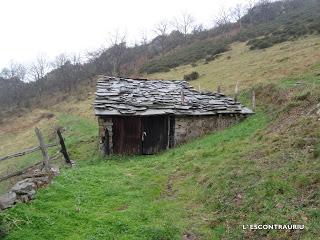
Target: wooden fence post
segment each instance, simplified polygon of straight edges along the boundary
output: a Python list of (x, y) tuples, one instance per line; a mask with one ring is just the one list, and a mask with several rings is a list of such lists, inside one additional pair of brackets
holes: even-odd
[(221, 86), (219, 84), (217, 88), (217, 93), (221, 94), (219, 93), (221, 93)]
[(238, 81), (236, 82), (235, 91), (235, 98), (234, 98), (236, 102), (238, 99), (238, 90), (239, 92), (238, 85)]
[(71, 161), (67, 152), (63, 137), (62, 136), (60, 129), (57, 129), (57, 134), (59, 138), (59, 140), (61, 147), (61, 153), (62, 153), (67, 164), (68, 164), (72, 165), (72, 161)]
[(49, 157), (46, 147), (45, 143), (40, 130), (36, 127), (35, 130), (35, 132), (39, 142), (41, 153), (42, 151), (43, 159), (43, 164), (46, 171), (49, 172), (50, 168), (49, 163)]
[(255, 111), (256, 105), (256, 101), (255, 90), (253, 90), (252, 93), (252, 105), (253, 111)]

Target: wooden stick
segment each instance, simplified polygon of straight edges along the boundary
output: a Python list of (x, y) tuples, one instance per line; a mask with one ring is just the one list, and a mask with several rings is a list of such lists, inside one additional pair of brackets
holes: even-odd
[(19, 171), (17, 171), (15, 172), (2, 177), (0, 177), (0, 182), (6, 180), (15, 176), (18, 176), (23, 174), (34, 167), (35, 167), (42, 164), (44, 162), (40, 161), (42, 162), (39, 162), (31, 166), (25, 168)]
[(40, 150), (40, 146), (35, 146), (37, 147), (31, 147), (33, 148), (26, 149), (20, 152), (14, 153), (7, 156), (1, 157), (0, 156), (0, 161), (1, 161), (12, 158), (18, 157), (31, 153), (35, 152), (39, 150)]
[(60, 144), (58, 143), (53, 143), (49, 144), (46, 144), (45, 147), (48, 148), (52, 147), (57, 146)]
[(50, 157), (50, 161), (52, 162), (54, 160), (58, 159), (61, 155), (61, 150), (57, 152), (57, 153)]
[[(2, 157), (0, 157), (0, 161), (2, 161), (13, 158), (23, 156), (27, 154), (29, 154), (37, 151), (40, 150), (40, 146), (35, 146), (37, 147), (33, 147), (23, 150), (20, 152), (13, 153), (9, 155)], [(47, 149), (48, 148), (53, 147), (58, 145), (58, 143), (53, 143), (45, 145)]]
[(46, 145), (42, 136), (41, 131), (37, 128), (35, 128), (35, 132), (39, 141), (40, 147), (41, 153), (42, 151), (43, 159), (44, 167), (47, 172), (49, 172), (50, 168), (49, 163), (49, 156), (47, 150)]
[(253, 90), (252, 93), (252, 105), (253, 111), (255, 111), (256, 105), (256, 99), (255, 94), (255, 90)]
[(72, 163), (69, 156), (65, 145), (64, 140), (61, 133), (60, 129), (58, 129), (57, 132), (58, 137), (59, 137), (61, 148), (61, 152), (63, 155), (66, 162), (67, 163), (71, 165), (72, 165)]
[(217, 88), (217, 93), (221, 93), (221, 86), (219, 84)]
[(235, 91), (235, 99), (234, 97), (235, 101), (237, 101), (238, 95), (238, 81), (236, 82)]

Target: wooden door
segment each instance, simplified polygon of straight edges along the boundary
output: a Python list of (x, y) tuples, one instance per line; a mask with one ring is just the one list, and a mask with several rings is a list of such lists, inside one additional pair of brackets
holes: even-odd
[(146, 117), (142, 117), (142, 134), (143, 135), (142, 140), (143, 138), (142, 145), (142, 153), (145, 154), (153, 154), (163, 150), (167, 149), (168, 145), (168, 117), (166, 116), (150, 116)]
[(142, 146), (141, 141), (141, 117), (113, 117), (113, 149), (115, 154), (123, 154), (128, 155), (137, 154), (141, 154), (141, 150)]

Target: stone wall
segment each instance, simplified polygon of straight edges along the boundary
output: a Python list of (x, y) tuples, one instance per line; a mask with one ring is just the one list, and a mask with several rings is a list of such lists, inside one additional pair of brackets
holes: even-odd
[(221, 115), (205, 116), (175, 116), (175, 145), (180, 145), (178, 144), (184, 143), (190, 140), (204, 135), (210, 133), (226, 128), (238, 122), (242, 118), (234, 114), (232, 115), (225, 115), (219, 114)]
[[(244, 116), (234, 114), (230, 115), (221, 115), (205, 116), (175, 116), (174, 127), (174, 146), (184, 143), (192, 139), (229, 127), (234, 124), (240, 121)], [(113, 124), (112, 117), (98, 117), (100, 144), (100, 149), (104, 155), (113, 154), (113, 130), (112, 132)], [(107, 129), (108, 131), (108, 136), (105, 135)], [(108, 144), (104, 143), (108, 140)], [(105, 146), (108, 146), (107, 150)]]
[[(100, 147), (100, 151), (105, 155), (114, 153), (113, 152), (113, 142), (112, 140), (113, 134), (112, 130), (113, 126), (112, 118), (110, 117), (98, 117), (99, 130), (99, 134), (100, 140), (99, 138)], [(106, 139), (109, 139), (108, 149), (105, 148), (106, 144), (104, 143), (108, 140)], [(109, 136), (106, 136), (106, 128), (108, 131)]]

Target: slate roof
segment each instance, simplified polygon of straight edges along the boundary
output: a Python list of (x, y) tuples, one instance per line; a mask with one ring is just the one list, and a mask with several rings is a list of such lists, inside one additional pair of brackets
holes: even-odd
[(238, 102), (235, 102), (233, 98), (228, 97), (221, 93), (201, 92), (196, 91), (188, 82), (184, 81), (147, 80), (140, 80), (110, 77), (105, 77), (97, 80), (97, 85), (96, 98), (94, 102), (95, 115), (159, 115), (164, 114), (187, 115), (204, 115), (227, 114), (250, 114), (254, 112), (245, 107)]

